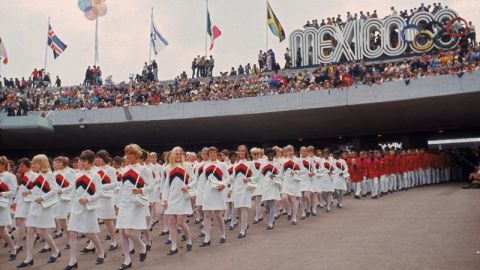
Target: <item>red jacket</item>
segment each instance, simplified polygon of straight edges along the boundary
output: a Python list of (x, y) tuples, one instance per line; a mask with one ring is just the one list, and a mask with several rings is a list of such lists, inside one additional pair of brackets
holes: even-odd
[(365, 167), (364, 175), (368, 178), (371, 179), (375, 178), (380, 176), (379, 171), (380, 162), (378, 158), (374, 158), (373, 162), (369, 157), (368, 159), (366, 159), (364, 167)]
[(350, 177), (351, 182), (361, 182), (363, 179), (364, 174), (364, 170), (362, 162), (359, 158), (356, 158), (356, 163), (354, 166), (352, 163), (352, 159), (349, 159), (348, 165)]

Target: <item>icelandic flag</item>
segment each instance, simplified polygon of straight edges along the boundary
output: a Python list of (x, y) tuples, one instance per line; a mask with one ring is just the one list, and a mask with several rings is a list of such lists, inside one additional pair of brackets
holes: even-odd
[(54, 32), (50, 24), (49, 25), (48, 38), (47, 42), (49, 47), (53, 50), (54, 59), (56, 59), (60, 54), (64, 52), (64, 51), (67, 47), (67, 45), (62, 42), (57, 36)]
[(163, 48), (164, 48), (168, 45), (168, 41), (164, 38), (158, 30), (153, 21), (153, 15), (152, 17), (152, 24), (151, 29), (150, 40), (151, 46), (156, 56)]

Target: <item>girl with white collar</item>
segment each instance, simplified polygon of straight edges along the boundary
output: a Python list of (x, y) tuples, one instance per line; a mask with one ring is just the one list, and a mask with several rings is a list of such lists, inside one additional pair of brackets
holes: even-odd
[(95, 155), (91, 150), (84, 150), (79, 157), (79, 164), (80, 168), (75, 181), (75, 188), (73, 195), (69, 222), (68, 226), (70, 245), (70, 259), (68, 264), (64, 268), (64, 270), (69, 270), (78, 268), (77, 256), (78, 248), (78, 235), (83, 232), (94, 246), (93, 252), (97, 249), (98, 255), (96, 259), (96, 264), (103, 264), (106, 257), (106, 253), (102, 246), (98, 237), (100, 230), (97, 218), (96, 212), (100, 207), (100, 199), (103, 194), (102, 180), (96, 171), (93, 166)]
[(303, 166), (301, 166), (301, 162), (298, 158), (294, 156), (294, 146), (289, 145), (284, 148), (286, 155), (286, 157), (283, 162), (282, 167), (283, 174), (282, 191), (282, 199), (284, 204), (287, 208), (288, 212), (288, 220), (292, 219), (292, 225), (297, 225), (297, 219), (298, 201), (301, 196), (301, 186), (300, 182), (303, 180), (302, 177), (306, 172)]
[(180, 147), (176, 147), (171, 150), (166, 168), (166, 176), (162, 194), (162, 199), (165, 211), (165, 214), (169, 215), (169, 228), (171, 244), (171, 248), (167, 255), (172, 255), (178, 253), (177, 242), (177, 225), (181, 228), (186, 238), (187, 244), (187, 251), (192, 251), (192, 241), (189, 227), (185, 220), (185, 216), (193, 214), (190, 192), (191, 186), (195, 185), (191, 167), (185, 164), (185, 159), (183, 149)]
[(272, 230), (275, 222), (276, 212), (276, 202), (281, 200), (281, 193), (280, 195), (282, 179), (281, 181), (282, 170), (280, 164), (274, 160), (275, 154), (275, 150), (271, 149), (267, 149), (266, 153), (268, 160), (264, 162), (260, 170), (260, 176), (263, 180), (262, 195), (262, 201), (266, 206), (269, 216), (269, 221), (267, 226), (267, 230)]
[(7, 171), (8, 159), (4, 156), (0, 156), (0, 197), (1, 201), (0, 210), (0, 237), (6, 242), (10, 252), (9, 256), (9, 260), (15, 260), (18, 251), (15, 247), (11, 236), (7, 231), (7, 226), (12, 226), (11, 212), (11, 206), (12, 200), (16, 193), (17, 189), (17, 181), (15, 175)]
[(62, 233), (67, 231), (67, 219), (70, 209), (70, 203), (72, 196), (72, 192), (74, 189), (75, 174), (68, 168), (68, 158), (61, 156), (54, 158), (53, 165), (55, 170), (54, 173), (56, 182), (59, 188), (57, 192), (58, 193), (59, 201), (53, 208), (54, 212), (54, 216), (56, 220), (57, 224), (57, 232), (54, 237), (54, 239), (62, 237)]

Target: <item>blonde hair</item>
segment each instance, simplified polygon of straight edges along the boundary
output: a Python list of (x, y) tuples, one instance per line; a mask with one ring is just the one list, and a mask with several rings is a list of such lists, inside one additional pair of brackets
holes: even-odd
[(284, 147), (284, 151), (294, 151), (294, 147), (292, 145), (288, 145)]
[(49, 161), (46, 155), (42, 154), (40, 154), (35, 156), (34, 156), (32, 160), (32, 163), (36, 163), (40, 164), (39, 172), (45, 173), (50, 172), (51, 172)]
[(6, 168), (4, 169), (7, 170), (8, 162), (8, 158), (5, 156), (0, 156), (0, 165), (2, 165)]
[(142, 150), (139, 145), (135, 144), (130, 144), (126, 146), (125, 146), (124, 150), (126, 156), (128, 154), (132, 154), (134, 155), (138, 158), (140, 158), (142, 155)]
[(182, 153), (181, 163), (182, 167), (184, 166), (185, 162), (185, 157), (183, 148), (176, 146), (169, 152), (168, 159), (168, 163), (171, 168), (174, 168), (176, 163), (176, 152), (179, 151)]

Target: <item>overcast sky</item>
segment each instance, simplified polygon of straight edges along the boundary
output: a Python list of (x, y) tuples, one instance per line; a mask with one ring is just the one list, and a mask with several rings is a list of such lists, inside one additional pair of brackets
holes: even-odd
[[(149, 54), (150, 13), (153, 6), (155, 22), (159, 30), (170, 43), (156, 58), (159, 65), (159, 79), (172, 79), (185, 69), (189, 75), (191, 62), (196, 55), (204, 53), (205, 31), (205, 0), (107, 0), (108, 14), (99, 20), (99, 61), (104, 77), (111, 74), (116, 82), (128, 79), (128, 74), (140, 72)], [(54, 62), (51, 50), (48, 51), (48, 59), (47, 70), (52, 76), (59, 75), (65, 86), (82, 82), (86, 67), (93, 64), (94, 54), (94, 35), (95, 23), (86, 19), (78, 8), (76, 0), (0, 0), (0, 35), (6, 47), (11, 62), (7, 65), (1, 65), (0, 75), (8, 77), (28, 77), (34, 67), (43, 68), (47, 33), (47, 17), (51, 16), (51, 25), (56, 33), (69, 48)], [(222, 31), (222, 35), (216, 42), (212, 53), (216, 61), (215, 73), (228, 70), (233, 66), (256, 62), (258, 50), (266, 48), (266, 32), (265, 23), (266, 9), (264, 0), (209, 0), (209, 8), (212, 20)], [(283, 53), (288, 45), (288, 34), (303, 25), (308, 20), (334, 16), (341, 14), (344, 19), (347, 11), (355, 12), (376, 10), (381, 17), (388, 14), (392, 5), (400, 9), (409, 9), (420, 5), (424, 1), (406, 0), (379, 1), (375, 0), (270, 0), (271, 5), (286, 31), (287, 39), (280, 44), (269, 32), (269, 44), (283, 61)], [(449, 0), (442, 3), (459, 12), (460, 16), (472, 21), (477, 27), (480, 20), (479, 0)]]

